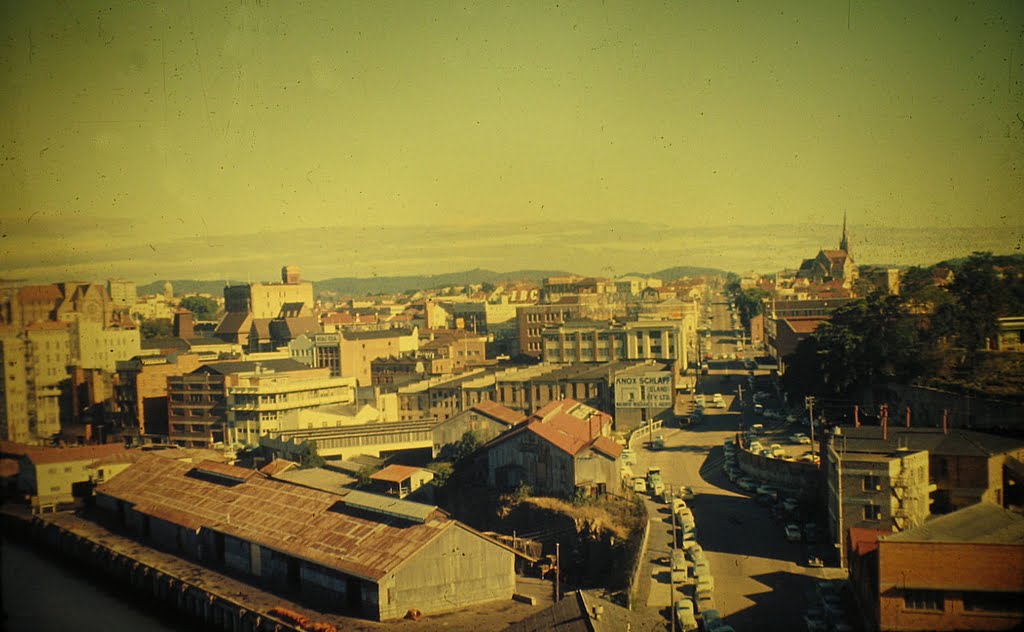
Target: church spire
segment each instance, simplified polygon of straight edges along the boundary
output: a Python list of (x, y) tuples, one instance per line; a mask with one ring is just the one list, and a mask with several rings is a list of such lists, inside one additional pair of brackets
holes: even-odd
[(849, 252), (846, 225), (846, 211), (844, 214), (842, 232), (841, 240), (839, 246), (840, 251)]

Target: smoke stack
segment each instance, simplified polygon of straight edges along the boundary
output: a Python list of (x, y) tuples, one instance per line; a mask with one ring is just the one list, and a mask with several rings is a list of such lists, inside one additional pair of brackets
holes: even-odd
[(881, 410), (881, 422), (882, 426), (883, 440), (887, 440), (887, 432), (888, 410), (888, 405), (882, 405)]
[(854, 410), (854, 417), (855, 427), (859, 428), (860, 426), (859, 409), (859, 405), (855, 405)]
[(909, 406), (907, 406), (906, 409), (906, 427), (909, 429), (911, 426), (911, 410)]
[(948, 409), (944, 409), (943, 414), (943, 434), (948, 436)]

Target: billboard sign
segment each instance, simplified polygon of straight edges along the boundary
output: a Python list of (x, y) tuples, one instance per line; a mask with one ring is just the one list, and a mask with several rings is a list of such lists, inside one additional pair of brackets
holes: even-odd
[(620, 408), (671, 408), (674, 403), (672, 380), (672, 374), (668, 372), (651, 372), (639, 375), (624, 375), (615, 377), (615, 407)]

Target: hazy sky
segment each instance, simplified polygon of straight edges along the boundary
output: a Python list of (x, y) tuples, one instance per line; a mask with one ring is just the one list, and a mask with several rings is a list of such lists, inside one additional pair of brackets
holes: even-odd
[[(43, 279), (121, 275), (142, 280), (171, 276), (165, 269), (194, 270), (197, 278), (233, 276), (273, 277), (273, 267), (260, 256), (272, 250), (277, 264), (320, 260), (315, 277), (450, 271), (474, 266), (482, 252), (493, 269), (576, 267), (582, 273), (714, 263), (714, 253), (684, 245), (737, 226), (804, 224), (838, 226), (845, 210), (856, 230), (983, 227), (995, 246), (963, 230), (961, 249), (1019, 250), (1024, 220), (1024, 3), (866, 0), (466, 3), (267, 0), (117, 2), (0, 0), (0, 276)], [(574, 225), (586, 226), (587, 244), (564, 234)], [(680, 234), (676, 249), (656, 237)], [(377, 226), (389, 240), (365, 239)]]

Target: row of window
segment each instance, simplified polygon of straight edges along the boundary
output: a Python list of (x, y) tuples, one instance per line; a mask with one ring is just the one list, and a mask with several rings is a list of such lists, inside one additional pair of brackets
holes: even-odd
[[(983, 612), (1013, 614), (1019, 614), (1024, 613), (1024, 602), (1021, 601), (1019, 593), (986, 591), (962, 591), (963, 609), (968, 612)], [(904, 607), (909, 610), (945, 611), (945, 592), (938, 590), (916, 589), (907, 589), (903, 591), (904, 601)]]

